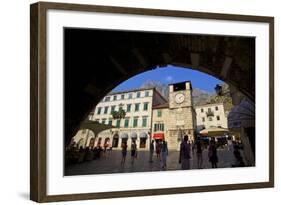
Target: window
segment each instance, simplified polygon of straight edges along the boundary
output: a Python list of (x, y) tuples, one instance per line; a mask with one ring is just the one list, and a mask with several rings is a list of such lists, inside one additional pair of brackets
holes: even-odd
[(131, 104), (127, 104), (127, 112), (130, 112), (131, 110)]
[(212, 121), (212, 117), (207, 118), (210, 120), (208, 121)]
[(117, 100), (117, 97), (116, 94), (113, 98), (114, 101)]
[(117, 106), (111, 106), (111, 112), (115, 111), (115, 107)]
[(137, 127), (138, 125), (138, 118), (134, 118), (133, 123), (133, 127)]
[(128, 99), (132, 99), (132, 93), (129, 93)]
[(120, 125), (121, 121), (122, 120), (118, 119), (116, 124), (116, 128), (117, 126), (119, 129)]
[(101, 113), (101, 108), (99, 106), (97, 113), (99, 116)]
[(154, 124), (154, 132), (160, 131), (164, 131), (164, 123), (156, 123), (158, 124)]
[(105, 124), (106, 120), (107, 119), (102, 119), (102, 124)]
[(104, 108), (104, 114), (107, 114), (108, 112), (108, 106)]
[(124, 94), (122, 94), (121, 97), (121, 99), (124, 99)]
[(218, 111), (218, 107), (216, 105), (215, 110)]
[(108, 121), (108, 125), (112, 125), (112, 119), (109, 119)]
[(143, 111), (144, 110), (148, 110), (148, 103), (144, 103)]
[(204, 111), (203, 107), (202, 109), (201, 107), (201, 113), (205, 112)]
[(137, 92), (137, 98), (140, 98), (141, 94), (141, 92)]
[(145, 93), (145, 97), (148, 97), (149, 95), (149, 91), (146, 91)]
[(108, 96), (109, 97), (105, 97), (104, 101), (106, 102), (110, 101), (110, 97)]
[(202, 122), (205, 122), (205, 117), (202, 117)]
[(145, 148), (146, 146), (146, 142), (147, 138), (140, 138), (140, 148)]
[(173, 91), (187, 90), (186, 89), (186, 83), (184, 82), (182, 83), (178, 83), (173, 85)]
[(146, 127), (147, 125), (147, 117), (143, 117), (142, 120), (142, 127)]
[(208, 108), (208, 112), (211, 112), (211, 108)]
[(139, 111), (139, 107), (140, 103), (136, 103), (138, 104), (135, 104), (135, 111)]
[(162, 115), (162, 111), (161, 110), (157, 110), (157, 117), (161, 117)]
[(218, 116), (216, 117), (218, 121), (220, 120), (220, 116)]
[(128, 128), (129, 126), (129, 118), (126, 118), (125, 120), (124, 127)]

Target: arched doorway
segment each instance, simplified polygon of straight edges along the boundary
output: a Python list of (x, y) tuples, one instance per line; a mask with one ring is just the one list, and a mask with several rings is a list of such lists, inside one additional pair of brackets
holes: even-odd
[(119, 143), (119, 135), (118, 134), (114, 134), (112, 142), (112, 146), (113, 148), (117, 148)]
[(101, 146), (102, 140), (102, 139), (103, 138), (99, 137), (97, 142), (97, 146)]
[(136, 132), (132, 132), (130, 136), (131, 140), (133, 141), (137, 141), (137, 137), (138, 137)]
[(80, 150), (80, 148), (84, 148), (85, 143), (84, 139), (80, 139), (77, 144), (77, 146)]
[(95, 147), (95, 138), (92, 138), (90, 139), (89, 148), (92, 149)]
[(122, 139), (121, 143), (127, 143), (128, 141), (128, 139), (129, 137), (127, 133), (122, 133), (121, 136), (121, 141)]
[(140, 133), (139, 137), (140, 139), (140, 143), (139, 148), (146, 148), (148, 135), (146, 134), (148, 133), (143, 132), (141, 133)]

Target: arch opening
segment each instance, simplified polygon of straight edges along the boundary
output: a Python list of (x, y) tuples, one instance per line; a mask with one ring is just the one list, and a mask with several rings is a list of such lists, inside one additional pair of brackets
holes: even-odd
[[(123, 82), (145, 72), (161, 70), (162, 75), (168, 67), (178, 67), (182, 69), (202, 72), (219, 79), (221, 84), (226, 82), (233, 105), (238, 105), (245, 97), (254, 107), (255, 101), (255, 39), (250, 37), (218, 36), (178, 34), (123, 31), (92, 30), (86, 29), (65, 29), (65, 68), (67, 68), (65, 82), (65, 139), (70, 142), (73, 135), (79, 128), (79, 124), (90, 115), (90, 119), (97, 120), (93, 117), (96, 113), (100, 102), (104, 103), (111, 102), (111, 96), (114, 102), (114, 95), (110, 92)], [(192, 113), (193, 108), (187, 109), (187, 98), (193, 98), (191, 90), (194, 85), (187, 79), (182, 81), (178, 80), (167, 85), (168, 99), (162, 98), (160, 93), (155, 89), (150, 90), (160, 95), (157, 103), (151, 102), (152, 109), (143, 102), (139, 103), (132, 102), (130, 106), (133, 106), (135, 112), (151, 110), (151, 114), (146, 114), (115, 119), (113, 115), (109, 117), (98, 116), (100, 123), (114, 124), (118, 120), (118, 125), (109, 132), (107, 140), (111, 142), (112, 148), (121, 149), (120, 144), (125, 141), (129, 144), (133, 139), (138, 139), (138, 147), (148, 149), (150, 143), (153, 139), (162, 141), (169, 139), (168, 144), (176, 144), (176, 149), (180, 148), (179, 144), (187, 133), (190, 137), (192, 144), (201, 130), (209, 128), (204, 125), (197, 129), (195, 123), (197, 114), (189, 114), (193, 120), (190, 127), (186, 127), (185, 117), (179, 116), (183, 113)], [(202, 104), (204, 117), (200, 115), (201, 121), (215, 122), (223, 121), (224, 117), (214, 114), (225, 107), (218, 105), (213, 107), (214, 111), (207, 111)], [(117, 92), (116, 96), (120, 96), (120, 103), (114, 105), (128, 112), (132, 112), (128, 106), (129, 102), (123, 103), (123, 99), (127, 98), (127, 93)], [(170, 122), (153, 121), (152, 116), (160, 118), (167, 115), (172, 116), (170, 121), (178, 122), (171, 126), (166, 125)], [(108, 113), (113, 109), (111, 104), (102, 107), (101, 112)], [(226, 128), (226, 124), (217, 124), (217, 128)], [(144, 93), (149, 89), (145, 88), (139, 92)], [(176, 89), (175, 85), (178, 83), (182, 83)], [(176, 136), (172, 141), (169, 136)], [(97, 144), (102, 143), (99, 137)], [(130, 133), (134, 133), (136, 137), (132, 137)], [(93, 68), (99, 68), (99, 73)], [(157, 111), (161, 110), (160, 117)], [(164, 111), (169, 109), (174, 111)], [(214, 100), (213, 104), (218, 103)], [(191, 102), (190, 107), (194, 106)], [(139, 130), (135, 129), (140, 126)]]

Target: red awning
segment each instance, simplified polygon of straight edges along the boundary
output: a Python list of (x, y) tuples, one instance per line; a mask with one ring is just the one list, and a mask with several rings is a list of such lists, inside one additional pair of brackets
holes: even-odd
[(159, 139), (163, 140), (164, 138), (164, 133), (157, 133), (153, 134), (153, 136), (154, 139)]

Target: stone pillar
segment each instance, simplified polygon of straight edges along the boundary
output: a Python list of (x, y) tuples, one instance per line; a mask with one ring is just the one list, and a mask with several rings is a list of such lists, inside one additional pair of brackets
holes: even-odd
[(129, 136), (127, 141), (128, 149), (129, 151), (131, 149), (131, 145), (132, 141), (131, 137)]
[(255, 164), (255, 155), (254, 157), (253, 153), (250, 143), (249, 139), (244, 129), (244, 128), (241, 127), (241, 139), (243, 146), (244, 156), (245, 158), (245, 162), (247, 166), (254, 166)]

